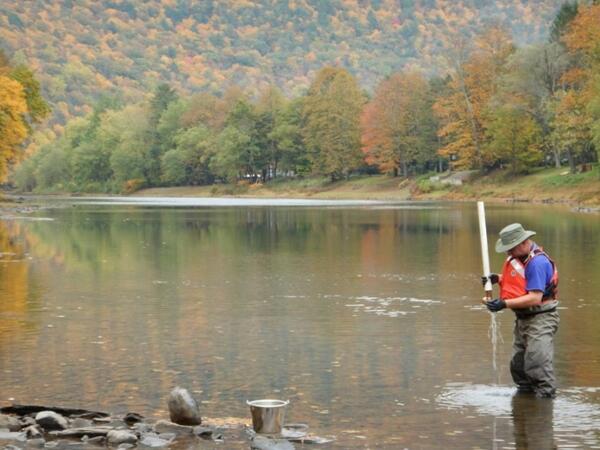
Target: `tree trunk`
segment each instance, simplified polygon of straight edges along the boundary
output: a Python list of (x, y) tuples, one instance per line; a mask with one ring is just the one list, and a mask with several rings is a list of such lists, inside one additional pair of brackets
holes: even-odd
[(572, 150), (569, 148), (567, 151), (567, 155), (570, 169), (570, 173), (575, 174), (576, 172), (576, 167), (574, 158)]
[(399, 171), (398, 172), (398, 167), (394, 167), (393, 170), (393, 177), (398, 177)]
[(555, 147), (554, 147), (552, 151), (554, 158), (555, 167), (558, 168), (562, 167), (561, 166), (560, 155), (560, 150)]

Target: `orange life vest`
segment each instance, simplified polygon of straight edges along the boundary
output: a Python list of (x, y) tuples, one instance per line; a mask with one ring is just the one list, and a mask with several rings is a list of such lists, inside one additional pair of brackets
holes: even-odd
[(520, 259), (509, 256), (506, 260), (504, 264), (501, 277), (499, 281), (500, 287), (500, 298), (505, 299), (513, 299), (524, 295), (528, 292), (526, 288), (525, 268), (533, 258), (541, 255), (545, 255), (553, 266), (553, 274), (550, 282), (543, 293), (542, 302), (556, 299), (558, 294), (558, 273), (556, 265), (552, 259), (544, 252), (542, 248), (536, 246), (529, 254), (523, 264)]

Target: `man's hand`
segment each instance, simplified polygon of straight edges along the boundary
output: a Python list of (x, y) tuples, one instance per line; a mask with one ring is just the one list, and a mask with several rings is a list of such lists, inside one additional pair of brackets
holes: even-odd
[[(491, 285), (496, 284), (499, 282), (499, 278), (498, 274), (493, 273), (489, 275), (489, 281), (493, 284)], [(484, 287), (488, 280), (488, 276), (483, 276), (481, 278), (482, 284)]]
[(497, 312), (507, 307), (506, 303), (503, 299), (497, 298), (498, 299), (491, 300), (486, 302), (486, 306), (490, 312)]

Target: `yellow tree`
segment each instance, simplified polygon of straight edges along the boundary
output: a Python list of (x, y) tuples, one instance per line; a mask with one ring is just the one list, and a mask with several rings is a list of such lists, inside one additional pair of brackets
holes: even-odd
[(381, 82), (377, 88), (374, 97), (365, 107), (361, 116), (362, 139), (363, 149), (368, 163), (377, 164), (382, 171), (391, 172), (396, 176), (400, 168), (406, 177), (408, 170), (408, 164), (417, 159), (428, 159), (427, 151), (434, 147), (435, 136), (431, 109), (430, 88), (426, 79), (418, 72), (396, 73)]
[(5, 181), (7, 177), (9, 166), (21, 157), (24, 142), (31, 131), (30, 123), (39, 123), (51, 110), (40, 94), (40, 87), (31, 70), (22, 64), (13, 69), (4, 53), (0, 49), (0, 182)]
[(16, 159), (17, 151), (28, 135), (28, 129), (24, 117), (27, 112), (27, 103), (25, 93), (22, 85), (15, 80), (4, 75), (0, 75), (0, 181), (5, 181), (8, 174), (9, 165)]
[(480, 168), (493, 160), (493, 155), (485, 154), (486, 126), (486, 114), (489, 102), (497, 91), (497, 82), (504, 71), (507, 59), (514, 49), (510, 36), (500, 27), (492, 27), (475, 39), (473, 49), (463, 37), (457, 36), (452, 41), (448, 50), (450, 67), (448, 93), (437, 100), (433, 108), (442, 125), (437, 134), (445, 141), (446, 145), (440, 149), (440, 154), (453, 160), (452, 165), (461, 168)]
[[(569, 136), (566, 140), (568, 145), (581, 147), (588, 145), (590, 138), (594, 140), (598, 156), (600, 157), (600, 3), (587, 6), (580, 5), (577, 16), (573, 20), (563, 38), (570, 52), (577, 56), (579, 62), (565, 77), (570, 84), (570, 90), (562, 96), (558, 108), (561, 115), (557, 115), (557, 127), (564, 126), (564, 120), (568, 125)], [(571, 164), (571, 168), (573, 171), (575, 165)]]

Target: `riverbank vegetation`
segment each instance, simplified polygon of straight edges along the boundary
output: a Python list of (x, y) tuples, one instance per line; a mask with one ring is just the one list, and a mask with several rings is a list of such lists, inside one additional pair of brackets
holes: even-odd
[[(597, 168), (587, 172), (571, 174), (567, 167), (561, 168), (539, 168), (526, 175), (512, 175), (506, 170), (498, 170), (485, 176), (475, 172), (452, 172), (458, 176), (447, 174), (440, 175), (433, 172), (408, 179), (386, 175), (356, 175), (347, 180), (341, 180), (332, 183), (327, 177), (309, 177), (301, 179), (282, 179), (264, 184), (242, 183), (205, 186), (192, 186), (149, 188), (135, 192), (138, 196), (175, 197), (221, 197), (226, 196), (272, 198), (354, 199), (394, 201), (415, 200), (456, 200), (460, 201), (477, 200), (508, 202), (528, 202), (552, 204), (563, 204), (573, 207), (600, 208), (600, 175)], [(458, 184), (457, 179), (465, 180)]]
[[(369, 96), (351, 72), (339, 66), (319, 69), (306, 92), (288, 99), (274, 84), (254, 92), (224, 83), (221, 95), (203, 92), (185, 96), (168, 84), (160, 84), (146, 100), (137, 102), (109, 95), (97, 102), (88, 116), (69, 120), (62, 134), (48, 139), (47, 135), (34, 139), (30, 146), (32, 155), (18, 165), (11, 180), (22, 192), (133, 192), (142, 188), (199, 185), (231, 186), (261, 183), (275, 186), (282, 180), (297, 180), (308, 177), (324, 177), (330, 184), (364, 174), (386, 174), (406, 178), (450, 170), (473, 170), (484, 176), (504, 172), (511, 178), (536, 171), (540, 167), (567, 165), (573, 181), (577, 171), (587, 171), (597, 163), (600, 144), (600, 43), (600, 4), (568, 3), (561, 8), (553, 22), (551, 35), (547, 43), (518, 48), (508, 33), (500, 27), (490, 27), (469, 41), (450, 29), (444, 43), (448, 66), (442, 77), (426, 77), (422, 72), (406, 69), (384, 78)], [(428, 176), (416, 184), (420, 192), (443, 191)], [(566, 177), (555, 179), (561, 189)]]

